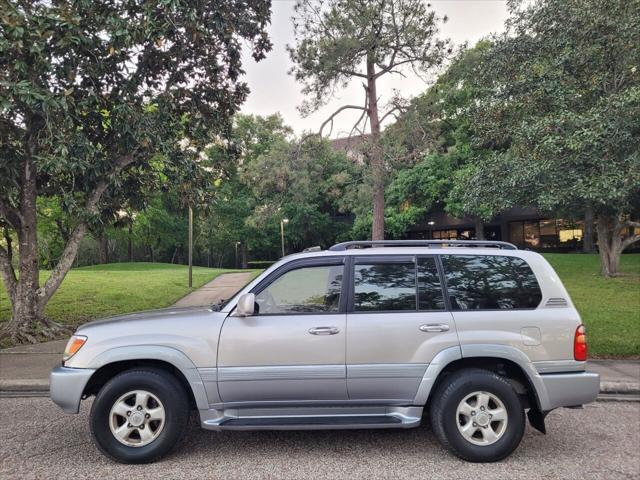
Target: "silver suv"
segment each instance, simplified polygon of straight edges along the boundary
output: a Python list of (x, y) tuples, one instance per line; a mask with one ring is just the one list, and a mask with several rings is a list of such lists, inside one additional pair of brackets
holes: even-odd
[(557, 407), (575, 407), (595, 400), (599, 390), (599, 375), (585, 371), (587, 345), (581, 319), (556, 273), (541, 255), (501, 242), (459, 241), (385, 241), (381, 242), (348, 242), (283, 258), (225, 303), (206, 309), (172, 309), (130, 315), (93, 322), (80, 327), (69, 342), (62, 365), (51, 372), (51, 399), (69, 413), (78, 413), (80, 401), (95, 394), (90, 416), (91, 431), (97, 447), (110, 458), (125, 463), (151, 462), (168, 453), (184, 435), (191, 408), (198, 410), (202, 428), (213, 430), (253, 430), (411, 428), (419, 426), (426, 412), (439, 441), (457, 456), (473, 462), (502, 460), (517, 448), (525, 428), (525, 413), (533, 427), (545, 433), (545, 416)]

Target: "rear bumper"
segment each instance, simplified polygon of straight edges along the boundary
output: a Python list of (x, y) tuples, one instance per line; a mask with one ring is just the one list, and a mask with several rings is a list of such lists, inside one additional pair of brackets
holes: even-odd
[(53, 402), (60, 406), (66, 413), (78, 413), (80, 403), (85, 386), (96, 369), (85, 369), (62, 367), (55, 367), (50, 374), (50, 396)]
[(546, 391), (546, 405), (543, 405), (543, 409), (548, 411), (560, 407), (576, 406), (586, 404), (595, 401), (600, 389), (600, 379), (599, 374), (591, 372), (581, 372), (579, 373), (566, 373), (546, 374), (540, 375)]

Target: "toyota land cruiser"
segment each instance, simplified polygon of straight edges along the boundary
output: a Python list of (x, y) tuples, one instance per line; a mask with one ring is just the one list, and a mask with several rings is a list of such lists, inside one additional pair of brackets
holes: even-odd
[(426, 415), (441, 443), (456, 455), (470, 461), (481, 462), (502, 460), (516, 449), (524, 433), (526, 417), (533, 427), (545, 433), (545, 416), (554, 408), (578, 406), (595, 400), (599, 390), (599, 375), (585, 371), (587, 343), (580, 317), (555, 271), (539, 254), (502, 242), (466, 241), (348, 242), (283, 258), (222, 305), (199, 309), (172, 309), (128, 315), (82, 325), (68, 342), (62, 365), (51, 372), (51, 399), (69, 413), (78, 413), (81, 400), (95, 395), (90, 414), (90, 429), (97, 447), (113, 460), (129, 463), (151, 462), (169, 452), (184, 435), (190, 410), (197, 408), (202, 428), (213, 430), (251, 430), (405, 428), (417, 427)]

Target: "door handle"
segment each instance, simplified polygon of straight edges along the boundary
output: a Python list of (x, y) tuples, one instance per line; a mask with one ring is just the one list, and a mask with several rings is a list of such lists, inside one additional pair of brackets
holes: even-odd
[(446, 324), (424, 324), (419, 327), (419, 329), (423, 332), (444, 332), (449, 331), (450, 327)]
[(309, 333), (313, 335), (333, 335), (338, 334), (340, 330), (336, 327), (330, 326), (324, 326), (320, 327), (315, 327), (308, 330)]

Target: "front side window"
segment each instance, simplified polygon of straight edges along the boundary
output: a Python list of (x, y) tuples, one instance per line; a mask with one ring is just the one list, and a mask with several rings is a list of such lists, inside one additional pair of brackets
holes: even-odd
[(535, 276), (527, 263), (519, 258), (496, 255), (443, 255), (442, 259), (448, 290), (453, 310), (487, 310), (536, 308), (542, 299), (541, 291)]
[(279, 277), (256, 295), (256, 302), (259, 308), (258, 314), (284, 314), (307, 313), (337, 313), (339, 309), (343, 270), (343, 265), (321, 266), (305, 267), (289, 271)]
[(355, 264), (354, 269), (354, 311), (393, 311), (416, 310), (416, 273), (414, 263), (373, 263), (369, 264)]

